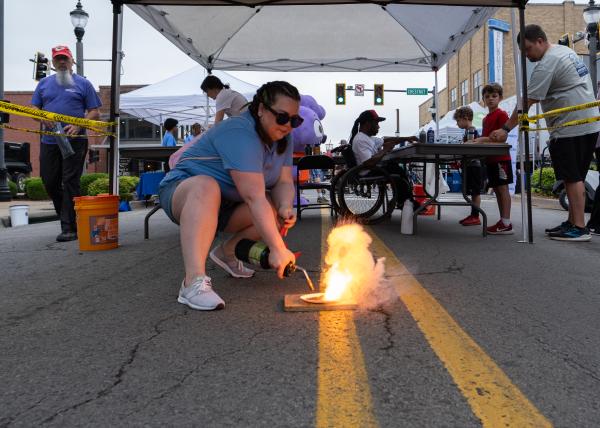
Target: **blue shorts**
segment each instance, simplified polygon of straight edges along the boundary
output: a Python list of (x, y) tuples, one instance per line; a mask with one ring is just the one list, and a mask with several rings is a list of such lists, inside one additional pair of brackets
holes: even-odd
[[(178, 181), (174, 181), (169, 183), (163, 187), (159, 188), (159, 199), (163, 209), (167, 215), (174, 223), (179, 225), (178, 221), (174, 218), (172, 211), (172, 199), (178, 185), (184, 181), (183, 179)], [(231, 201), (226, 199), (221, 198), (221, 202), (218, 215), (217, 231), (222, 231), (225, 229), (233, 213), (238, 205), (242, 204), (242, 202)]]

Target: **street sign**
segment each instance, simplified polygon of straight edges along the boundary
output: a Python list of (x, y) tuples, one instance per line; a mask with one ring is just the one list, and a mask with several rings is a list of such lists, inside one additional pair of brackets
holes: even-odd
[(406, 90), (406, 94), (409, 95), (427, 95), (430, 93), (429, 92), (428, 88), (407, 88)]
[(355, 96), (364, 96), (364, 84), (355, 84), (354, 90), (355, 92)]

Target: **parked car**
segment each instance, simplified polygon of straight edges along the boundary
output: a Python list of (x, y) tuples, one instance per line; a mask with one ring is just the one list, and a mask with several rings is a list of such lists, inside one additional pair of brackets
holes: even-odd
[(30, 143), (4, 142), (4, 148), (5, 162), (10, 179), (17, 184), (18, 192), (22, 193), (25, 192), (25, 179), (30, 176), (32, 169), (30, 158)]

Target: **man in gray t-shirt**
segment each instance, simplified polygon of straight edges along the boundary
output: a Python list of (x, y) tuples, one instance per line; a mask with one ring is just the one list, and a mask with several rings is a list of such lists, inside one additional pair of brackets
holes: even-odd
[[(559, 226), (545, 230), (551, 239), (567, 241), (587, 241), (591, 239), (590, 231), (585, 227), (584, 212), (585, 202), (584, 191), (584, 181), (592, 159), (600, 126), (600, 122), (593, 122), (576, 126), (555, 128), (569, 121), (599, 117), (598, 107), (546, 117), (546, 121), (551, 130), (548, 145), (557, 179), (564, 180), (569, 202), (569, 218)], [(528, 89), (528, 108), (539, 101), (544, 112), (560, 108), (574, 106), (595, 101), (592, 84), (588, 69), (575, 52), (568, 47), (550, 44), (542, 28), (537, 25), (528, 25), (519, 37), (524, 37), (526, 55), (529, 60), (537, 63), (531, 76)], [(491, 132), (490, 137), (493, 141), (503, 141), (510, 130), (518, 124), (517, 109), (502, 129)]]

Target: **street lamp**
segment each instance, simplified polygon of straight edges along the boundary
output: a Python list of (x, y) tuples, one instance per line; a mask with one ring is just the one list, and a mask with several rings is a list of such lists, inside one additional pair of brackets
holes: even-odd
[(70, 12), (70, 16), (72, 24), (74, 28), (74, 33), (76, 37), (77, 41), (76, 46), (76, 71), (78, 75), (83, 76), (83, 50), (82, 39), (85, 33), (84, 29), (87, 24), (89, 18), (89, 14), (83, 10), (82, 6), (80, 1), (78, 1), (75, 9)]
[(590, 61), (590, 71), (594, 95), (597, 96), (597, 66), (596, 62), (598, 37), (598, 23), (600, 20), (600, 8), (595, 4), (594, 0), (590, 0), (588, 5), (583, 12), (583, 18), (587, 25), (586, 31), (587, 30), (589, 37), (589, 43), (588, 45)]

